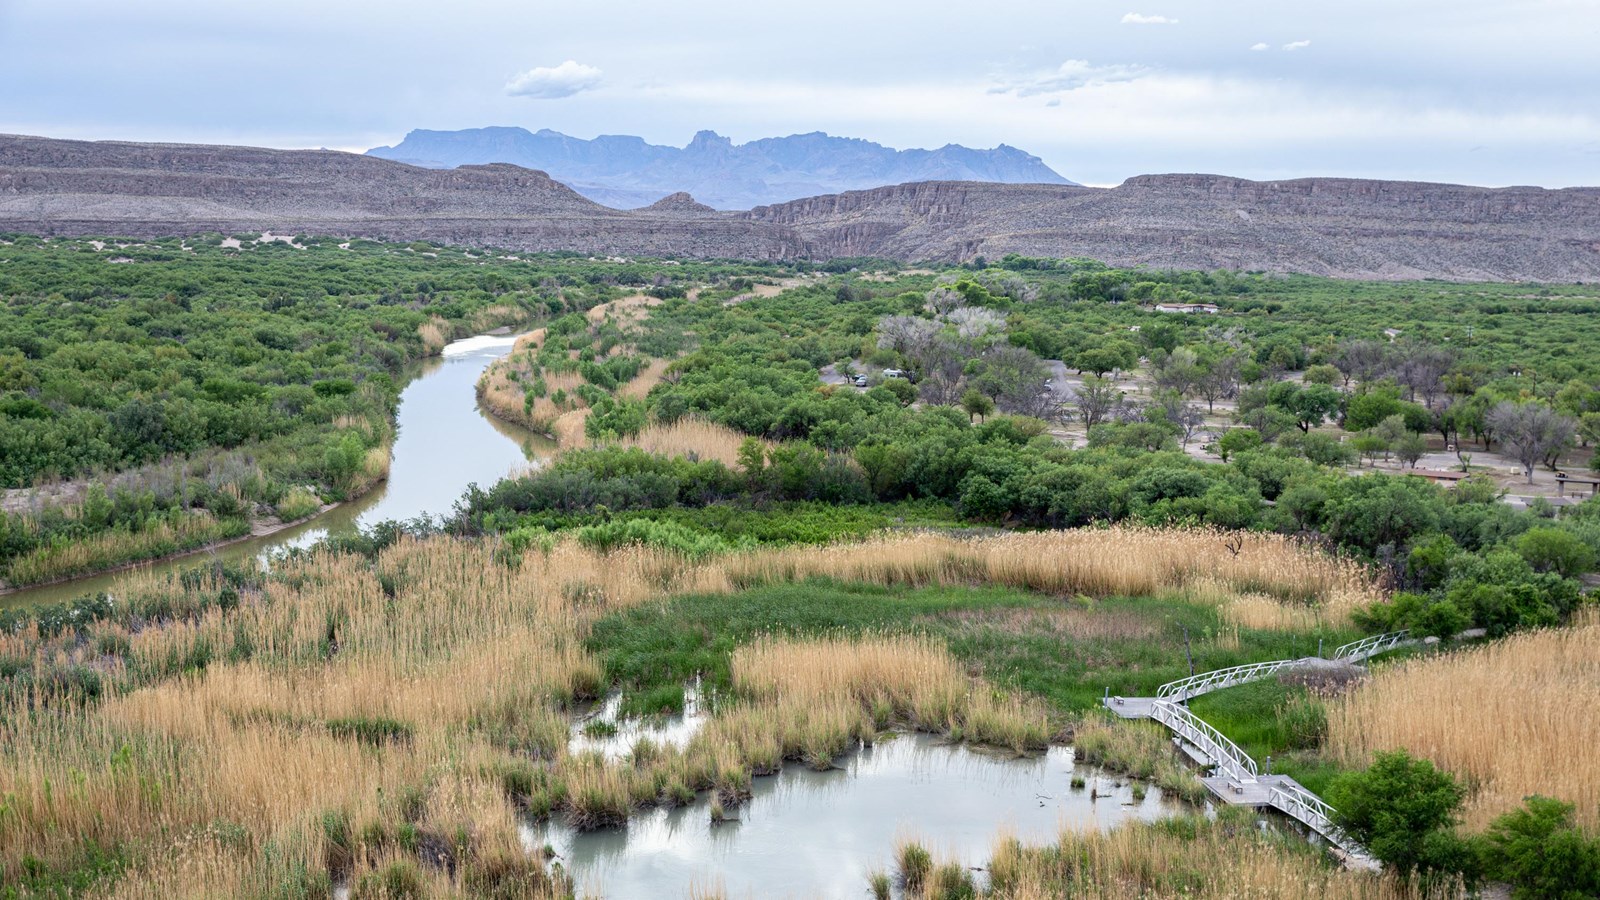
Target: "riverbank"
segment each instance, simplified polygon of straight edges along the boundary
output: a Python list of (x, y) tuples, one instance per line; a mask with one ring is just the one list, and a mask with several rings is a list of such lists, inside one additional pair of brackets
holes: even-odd
[(137, 570), (174, 568), (211, 553), (238, 562), (285, 547), (303, 546), (323, 535), (353, 530), (368, 520), (407, 520), (420, 515), (444, 513), (471, 481), (490, 483), (524, 464), (530, 454), (546, 452), (539, 437), (493, 422), (470, 402), (472, 385), (482, 367), (509, 351), (516, 338), (497, 328), (500, 333), (460, 339), (412, 368), (390, 426), (399, 437), (382, 445), (382, 460), (371, 454), (361, 465), (374, 464), (367, 476), (353, 482), (341, 502), (319, 504), (314, 514), (281, 521), (259, 519), (251, 523), (250, 532), (194, 546), (28, 585), (15, 585), (0, 593), (0, 605), (8, 607), (63, 603), (80, 596), (110, 589), (118, 575)]
[[(204, 554), (211, 554), (230, 547), (269, 536), (309, 523), (342, 506), (345, 502), (324, 504), (313, 513), (290, 521), (279, 520), (269, 524), (262, 520), (252, 522), (249, 533), (175, 552), (131, 561), (107, 568), (73, 574), (51, 580), (14, 586), (0, 580), (0, 599), (37, 590), (42, 590), (89, 579), (116, 575), (134, 571), (141, 568), (175, 562)], [(367, 489), (373, 490), (380, 481)]]

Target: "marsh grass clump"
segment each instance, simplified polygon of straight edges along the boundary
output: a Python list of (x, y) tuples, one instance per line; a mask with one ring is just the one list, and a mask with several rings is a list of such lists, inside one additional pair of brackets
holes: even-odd
[(933, 867), (932, 857), (928, 850), (915, 841), (901, 841), (896, 848), (896, 863), (899, 880), (904, 890), (909, 893), (920, 892), (923, 888)]
[[(1203, 802), (1209, 794), (1194, 772), (1177, 759), (1165, 731), (1153, 722), (1109, 722), (1099, 715), (1085, 715), (1073, 727), (1073, 745), (1077, 759), (1154, 784), (1171, 794), (1193, 803)], [(1080, 786), (1082, 778), (1074, 776), (1073, 786)]]
[(602, 757), (588, 754), (573, 758), (564, 771), (566, 792), (566, 815), (568, 823), (578, 830), (583, 831), (624, 825), (635, 808), (635, 774), (630, 770), (607, 765)]
[(1028, 847), (1012, 836), (997, 841), (987, 866), (990, 895), (1009, 898), (1092, 897), (1108, 900), (1185, 897), (1218, 899), (1243, 897), (1291, 900), (1314, 897), (1330, 900), (1410, 900), (1462, 896), (1456, 885), (1427, 886), (1330, 866), (1313, 847), (1255, 828), (1253, 820), (1240, 824), (1232, 814), (1212, 821), (1197, 815), (1148, 823), (1130, 822), (1108, 832), (1064, 830), (1054, 843)]

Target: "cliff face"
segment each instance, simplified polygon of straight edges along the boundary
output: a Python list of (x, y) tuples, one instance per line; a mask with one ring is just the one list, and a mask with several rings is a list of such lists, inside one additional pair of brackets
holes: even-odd
[(706, 216), (682, 204), (629, 213), (598, 206), (541, 172), (504, 164), (426, 169), (360, 155), (328, 151), (285, 151), (213, 146), (75, 142), (0, 135), (0, 229), (41, 234), (111, 234), (143, 236), (270, 229), (282, 233), (314, 232), (391, 240), (424, 239), (525, 250), (581, 250), (603, 254), (777, 258), (803, 254), (802, 240), (791, 231), (720, 215)]
[(1600, 189), (1482, 188), (1421, 183), (1328, 179), (1261, 182), (1207, 175), (1162, 175), (1137, 177), (1112, 190), (1058, 186), (925, 183), (815, 198), (751, 210), (751, 219), (795, 228), (818, 256), (869, 255), (954, 261), (1016, 253), (1034, 256), (1091, 257), (1116, 265), (1285, 271), (1355, 278), (1568, 281), (1600, 279)]
[(346, 153), (181, 145), (92, 143), (0, 136), (0, 232), (147, 236), (270, 229), (392, 240), (424, 239), (528, 251), (569, 250), (600, 254), (779, 259), (875, 256), (911, 260), (961, 261), (1007, 254), (1097, 258), (1115, 265), (1298, 272), (1353, 278), (1568, 281), (1600, 280), (1600, 189), (1482, 188), (1422, 183), (1328, 179), (1259, 182), (1209, 175), (1141, 175), (1114, 189), (970, 182), (924, 182), (814, 197), (737, 213), (715, 212), (683, 194), (631, 212), (599, 206), (539, 171), (499, 164), (436, 170)]

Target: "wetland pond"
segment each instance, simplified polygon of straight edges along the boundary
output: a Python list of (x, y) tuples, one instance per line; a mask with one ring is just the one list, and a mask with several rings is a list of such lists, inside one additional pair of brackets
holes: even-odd
[[(417, 364), (401, 393), (389, 478), (367, 494), (293, 527), (215, 548), (146, 564), (140, 568), (161, 572), (187, 568), (211, 560), (235, 561), (266, 556), (280, 549), (308, 546), (330, 534), (345, 533), (386, 520), (408, 520), (423, 515), (447, 515), (470, 483), (488, 486), (511, 472), (552, 455), (555, 445), (543, 436), (499, 420), (477, 407), (475, 388), (477, 380), (489, 364), (511, 352), (516, 335), (483, 335), (452, 342), (438, 356)], [(125, 571), (67, 580), (0, 596), (0, 608), (62, 602), (108, 589)]]
[[(625, 827), (578, 832), (556, 819), (524, 825), (523, 842), (531, 853), (549, 845), (557, 862), (576, 878), (580, 896), (685, 898), (695, 891), (723, 891), (728, 898), (852, 898), (866, 896), (873, 871), (892, 871), (896, 841), (914, 838), (940, 859), (959, 859), (965, 866), (984, 867), (998, 837), (1009, 833), (1027, 843), (1052, 843), (1062, 828), (1107, 829), (1131, 819), (1152, 820), (1190, 808), (1165, 798), (1154, 786), (1137, 802), (1130, 784), (1088, 765), (1075, 765), (1072, 747), (1056, 746), (1042, 754), (1021, 758), (948, 743), (927, 734), (896, 734), (842, 756), (827, 772), (787, 763), (778, 774), (753, 779), (751, 799), (727, 812), (737, 820), (712, 825), (709, 791), (685, 807), (641, 811)], [(607, 701), (595, 715), (574, 725), (571, 748), (618, 758), (639, 738), (682, 746), (704, 719), (693, 690), (686, 693), (686, 714), (650, 723), (614, 719), (616, 698)], [(616, 732), (599, 738), (585, 733), (586, 723), (612, 721)], [(1083, 788), (1070, 787), (1074, 774), (1086, 780)]]

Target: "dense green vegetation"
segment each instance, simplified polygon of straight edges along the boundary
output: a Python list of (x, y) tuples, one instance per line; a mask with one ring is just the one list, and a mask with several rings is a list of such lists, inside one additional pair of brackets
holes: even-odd
[[(1424, 286), (1349, 285), (1353, 298), (1333, 303), (1343, 284), (1315, 279), (1091, 271), (1097, 279), (1134, 278), (1234, 304), (1213, 318), (1161, 314), (1074, 288), (1086, 271), (1028, 271), (906, 277), (892, 283), (859, 279), (812, 285), (730, 306), (671, 299), (653, 311), (642, 345), (663, 356), (685, 351), (647, 399), (647, 419), (667, 424), (694, 415), (776, 443), (747, 445), (737, 465), (661, 460), (611, 449), (568, 454), (545, 471), (468, 494), (455, 523), (464, 532), (550, 530), (614, 515), (685, 516), (677, 524), (712, 537), (716, 526), (695, 523), (693, 511), (728, 502), (750, 509), (797, 501), (866, 505), (909, 500), (943, 504), (968, 523), (1014, 527), (1070, 527), (1122, 521), (1274, 530), (1315, 539), (1370, 562), (1406, 593), (1362, 620), (1372, 629), (1411, 627), (1441, 635), (1478, 625), (1497, 635), (1517, 627), (1561, 622), (1579, 601), (1579, 576), (1600, 552), (1599, 507), (1519, 512), (1501, 502), (1501, 488), (1481, 475), (1448, 489), (1417, 478), (1346, 474), (1354, 452), (1321, 425), (1340, 417), (1371, 425), (1361, 433), (1400, 453), (1439, 426), (1436, 416), (1473, 405), (1488, 417), (1504, 395), (1527, 399), (1535, 384), (1475, 344), (1469, 356), (1427, 345), (1391, 345), (1381, 333), (1388, 316), (1400, 316)], [(1048, 374), (1029, 347), (1076, 363), (1067, 336), (1118, 357), (1105, 370), (1145, 360), (1162, 386), (1143, 407), (1117, 395), (1091, 417), (1092, 382), (1056, 407), (1035, 403), (1042, 391), (1013, 389)], [(1226, 463), (1202, 462), (1177, 447), (1189, 398), (1210, 391), (1237, 398), (1241, 424), (1217, 441)], [(831, 364), (840, 372), (899, 366), (920, 374), (919, 384), (870, 376), (867, 390), (819, 385), (819, 370)], [(1503, 287), (1427, 285), (1446, 304), (1507, 303)], [(1047, 418), (1092, 420), (1086, 448), (1073, 448), (1049, 435)], [(1588, 381), (1559, 390), (1560, 403), (1600, 404), (1600, 392)], [(1318, 321), (1316, 333), (1284, 326), (1282, 311), (1301, 305), (1301, 321)], [(1279, 298), (1279, 306), (1241, 304), (1256, 291)], [(678, 530), (660, 540), (686, 547), (695, 541)], [(1529, 308), (1511, 305), (1503, 315), (1524, 324)], [(1278, 380), (1303, 369), (1306, 383)]]
[(1484, 835), (1463, 836), (1454, 830), (1466, 789), (1451, 774), (1402, 752), (1380, 753), (1368, 769), (1343, 775), (1331, 787), (1330, 797), (1338, 809), (1341, 826), (1401, 875), (1428, 878), (1463, 876), (1470, 883), (1486, 880), (1508, 883), (1517, 900), (1540, 898), (1575, 900), (1600, 895), (1600, 839), (1587, 835), (1573, 823), (1573, 805), (1538, 795), (1526, 798), (1523, 808), (1499, 816)]
[(224, 247), (219, 236), (130, 243), (112, 241), (101, 253), (90, 240), (42, 240), (13, 235), (0, 245), (0, 486), (19, 489), (64, 478), (86, 480), (62, 492), (63, 504), (20, 497), (0, 517), (0, 577), (14, 584), (38, 582), (195, 547), (246, 533), (264, 515), (294, 520), (366, 489), (384, 475), (398, 390), (412, 362), (439, 351), (449, 339), (582, 309), (621, 294), (621, 284), (671, 292), (675, 277), (700, 281), (763, 270), (761, 265), (665, 267), (599, 263), (580, 258), (520, 259), (421, 244), (400, 246), (297, 237), (302, 246), (245, 240), (239, 249)]

